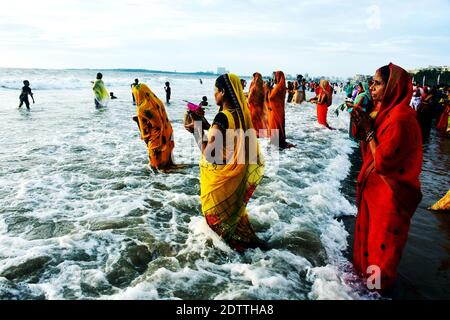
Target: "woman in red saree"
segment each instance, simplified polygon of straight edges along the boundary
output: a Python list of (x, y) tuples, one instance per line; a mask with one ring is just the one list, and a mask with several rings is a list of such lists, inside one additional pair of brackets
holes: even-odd
[(264, 84), (263, 79), (261, 74), (256, 72), (253, 76), (253, 80), (250, 85), (248, 97), (248, 105), (251, 115), (253, 126), (257, 133), (258, 137), (264, 136), (263, 131), (267, 129), (267, 124), (265, 108), (265, 99)]
[(371, 280), (375, 276), (381, 286), (374, 289), (384, 294), (391, 290), (397, 277), (397, 269), (408, 235), (411, 219), (422, 197), (419, 178), (422, 166), (422, 143), (421, 130), (414, 111), (408, 106), (412, 96), (412, 84), (409, 74), (398, 66), (391, 64), (377, 70), (371, 89), (375, 110), (369, 115), (356, 107), (351, 114), (354, 123), (360, 133), (363, 164), (358, 178), (357, 193), (358, 216), (356, 221), (353, 263), (357, 272)]
[(285, 108), (286, 94), (287, 92), (285, 76), (282, 71), (278, 71), (274, 73), (275, 86), (272, 90), (269, 95), (268, 122), (269, 132), (270, 130), (271, 143), (276, 145), (283, 149), (290, 148), (294, 145), (287, 143), (286, 139), (285, 128)]
[(332, 88), (327, 80), (321, 80), (317, 96), (314, 98), (310, 99), (310, 102), (314, 102), (317, 103), (317, 118), (319, 124), (331, 129), (327, 122), (328, 107), (332, 105)]

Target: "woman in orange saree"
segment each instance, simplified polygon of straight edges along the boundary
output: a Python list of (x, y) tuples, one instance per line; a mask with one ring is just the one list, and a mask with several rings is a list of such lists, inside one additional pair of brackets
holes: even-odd
[(264, 162), (249, 111), (239, 78), (232, 74), (226, 74), (219, 77), (216, 82), (215, 97), (220, 109), (208, 133), (208, 142), (203, 140), (204, 133), (202, 128), (194, 128), (194, 135), (202, 150), (202, 158), (200, 164), (200, 178), (202, 211), (209, 227), (219, 235), (236, 251), (242, 252), (249, 248), (264, 247), (263, 243), (258, 238), (250, 222), (246, 208), (249, 201), (264, 175)]
[(391, 64), (379, 69), (374, 77), (371, 91), (375, 107), (371, 116), (356, 107), (351, 114), (354, 123), (362, 133), (361, 144), (363, 162), (358, 179), (357, 192), (358, 218), (356, 222), (353, 261), (356, 271), (365, 277), (375, 277), (379, 285), (371, 289), (387, 294), (393, 286), (397, 275), (397, 267), (400, 261), (403, 249), (406, 244), (411, 219), (422, 197), (419, 177), (422, 169), (422, 143), (421, 130), (414, 111), (409, 106), (412, 95), (412, 82), (407, 71), (395, 65)]
[(267, 129), (267, 122), (266, 118), (265, 105), (264, 84), (262, 76), (260, 73), (254, 73), (252, 82), (249, 89), (248, 100), (248, 105), (251, 115), (253, 126), (256, 131), (258, 137), (264, 136), (263, 131)]
[(268, 122), (268, 126), (270, 133), (271, 143), (278, 146), (283, 149), (290, 148), (294, 145), (287, 143), (286, 139), (285, 126), (285, 111), (286, 93), (287, 93), (285, 76), (282, 71), (278, 71), (274, 73), (275, 86), (272, 90), (269, 95)]
[(163, 103), (150, 89), (147, 85), (141, 83), (133, 86), (133, 94), (136, 100), (137, 112), (137, 116), (133, 119), (138, 122), (141, 135), (141, 139), (145, 142), (148, 148), (148, 152), (150, 161), (149, 165), (152, 169), (161, 170), (167, 170), (174, 166), (172, 159), (172, 152), (174, 148), (173, 131), (171, 124), (169, 120)]

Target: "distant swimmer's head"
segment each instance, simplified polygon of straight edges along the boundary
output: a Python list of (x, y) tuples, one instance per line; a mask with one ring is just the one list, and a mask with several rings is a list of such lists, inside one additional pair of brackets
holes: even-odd
[(25, 86), (29, 86), (30, 84), (31, 83), (27, 80), (24, 80), (23, 83)]
[(110, 96), (113, 97), (114, 95), (114, 93), (112, 92), (110, 92)]
[(139, 79), (135, 79), (134, 81), (135, 85), (138, 85), (139, 83)]
[(103, 77), (102, 73), (97, 73), (97, 77), (96, 78), (97, 80), (101, 80)]
[(202, 99), (203, 102), (207, 102), (208, 100), (209, 99), (205, 96), (203, 96)]

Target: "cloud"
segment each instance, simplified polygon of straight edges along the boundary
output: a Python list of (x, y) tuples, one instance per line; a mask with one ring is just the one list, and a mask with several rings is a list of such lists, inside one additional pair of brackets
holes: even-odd
[[(276, 68), (285, 68), (286, 73), (306, 72), (310, 73), (351, 75), (355, 73), (370, 73), (381, 62), (394, 59), (412, 66), (430, 61), (434, 64), (448, 64), (449, 38), (447, 31), (450, 27), (447, 13), (450, 8), (448, 0), (413, 0), (407, 1), (377, 0), (367, 7), (355, 0), (310, 0), (291, 2), (280, 0), (148, 0), (144, 1), (132, 0), (24, 0), (18, 1), (0, 0), (0, 66), (13, 66), (42, 67), (43, 61), (47, 61), (46, 66), (79, 67), (129, 67), (187, 71), (214, 69), (221, 64), (238, 73), (269, 72)], [(25, 59), (19, 52), (32, 52)]]
[(377, 5), (371, 5), (373, 6), (368, 7), (366, 11), (366, 12), (369, 16), (367, 20), (366, 19), (366, 24), (369, 30), (380, 30), (381, 28), (382, 21), (381, 20), (381, 8)]

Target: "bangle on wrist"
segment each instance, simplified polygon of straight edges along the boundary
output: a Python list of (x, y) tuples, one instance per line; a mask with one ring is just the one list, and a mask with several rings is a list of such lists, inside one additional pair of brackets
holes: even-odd
[(367, 132), (365, 139), (365, 140), (368, 144), (372, 139), (373, 141), (375, 134), (374, 130), (369, 130), (371, 131)]

